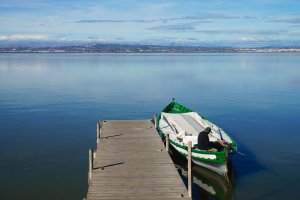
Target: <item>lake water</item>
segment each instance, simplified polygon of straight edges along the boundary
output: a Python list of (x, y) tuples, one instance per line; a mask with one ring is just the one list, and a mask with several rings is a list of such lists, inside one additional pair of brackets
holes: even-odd
[[(235, 171), (235, 180), (229, 196), (214, 196), (195, 184), (193, 191), (195, 199), (240, 199), (244, 200), (269, 199), (300, 199), (300, 151), (298, 150), (300, 142), (300, 53), (274, 53), (250, 54), (241, 54), (0, 54), (0, 200), (28, 199), (35, 200), (41, 199), (48, 200), (82, 199), (87, 192), (88, 149), (96, 146), (96, 121), (106, 119), (150, 119), (174, 98), (179, 102), (207, 117), (233, 136), (238, 141), (239, 149), (247, 156), (234, 155), (232, 161)], [(214, 186), (209, 177), (206, 184)], [(195, 170), (195, 175), (202, 177)]]

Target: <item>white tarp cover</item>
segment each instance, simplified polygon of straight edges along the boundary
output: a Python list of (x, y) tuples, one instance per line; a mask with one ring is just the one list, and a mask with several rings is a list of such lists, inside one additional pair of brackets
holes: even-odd
[(183, 113), (177, 114), (179, 113), (174, 114), (170, 113), (162, 113), (162, 116), (165, 121), (170, 125), (176, 129), (177, 133), (182, 133), (180, 132), (185, 131), (185, 134), (188, 135), (198, 136), (199, 132), (202, 132), (205, 128), (206, 127), (204, 122), (198, 118), (202, 119), (201, 118), (197, 113), (193, 112), (188, 112), (190, 113)]
[[(166, 113), (162, 112), (161, 115), (162, 124), (164, 124), (164, 127), (162, 127), (166, 133), (169, 132), (169, 133), (173, 132), (173, 134), (176, 134), (178, 138), (181, 138), (195, 141), (196, 144), (196, 138), (193, 137), (200, 135), (198, 134), (203, 131), (206, 127), (210, 127), (212, 129), (212, 133), (209, 136), (209, 140), (214, 142), (214, 141), (218, 140), (215, 138), (228, 142), (232, 142), (228, 135), (216, 125), (211, 123), (204, 119), (195, 112), (183, 113)], [(220, 134), (221, 134), (223, 138), (221, 138)]]

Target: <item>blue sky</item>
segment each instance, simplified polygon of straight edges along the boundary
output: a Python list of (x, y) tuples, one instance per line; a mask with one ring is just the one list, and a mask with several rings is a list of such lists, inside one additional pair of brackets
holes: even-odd
[(185, 45), (248, 46), (265, 46), (278, 44), (285, 45), (299, 45), (300, 37), (300, 0), (294, 0), (210, 0), (183, 0), (154, 1), (132, 0), (105, 0), (101, 1), (91, 0), (82, 1), (76, 0), (0, 0), (0, 42), (11, 42), (20, 43), (25, 41), (62, 43), (75, 42), (92, 43), (96, 42), (111, 43), (173, 44)]

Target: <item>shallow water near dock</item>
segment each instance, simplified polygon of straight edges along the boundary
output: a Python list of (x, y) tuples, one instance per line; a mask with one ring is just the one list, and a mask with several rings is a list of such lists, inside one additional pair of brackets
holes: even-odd
[[(107, 119), (151, 119), (154, 113), (158, 113), (174, 98), (179, 102), (204, 116), (221, 127), (237, 141), (239, 150), (247, 156), (233, 155), (232, 162), (235, 172), (234, 185), (229, 194), (222, 195), (223, 186), (221, 181), (201, 176), (201, 169), (195, 169), (194, 178), (198, 180), (194, 183), (193, 194), (195, 199), (240, 199), (244, 200), (263, 199), (299, 199), (300, 195), (300, 153), (298, 149), (300, 141), (299, 125), (300, 113), (300, 53), (269, 53), (213, 54), (208, 54), (0, 54), (0, 200), (35, 199), (49, 200), (82, 199), (87, 191), (88, 149), (96, 146), (96, 121)], [(205, 184), (216, 190), (221, 190), (216, 196), (202, 188)], [(184, 171), (184, 161), (179, 161), (179, 170)]]

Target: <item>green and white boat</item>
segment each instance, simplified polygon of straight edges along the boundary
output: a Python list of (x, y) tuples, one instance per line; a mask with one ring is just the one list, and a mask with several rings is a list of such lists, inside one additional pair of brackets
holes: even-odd
[[(191, 141), (192, 143), (192, 159), (193, 163), (211, 170), (221, 175), (226, 176), (228, 172), (228, 168), (227, 165), (229, 157), (237, 151), (237, 145), (235, 141), (224, 131), (219, 127), (208, 120), (204, 117), (195, 112), (188, 108), (180, 104), (173, 99), (173, 100), (170, 104), (166, 106), (158, 117), (158, 130), (164, 139), (168, 133), (169, 137), (171, 146), (183, 156), (187, 157), (188, 146), (188, 142)], [(197, 148), (198, 138), (199, 133), (203, 131), (206, 127), (210, 127), (212, 132), (209, 135), (209, 140), (212, 142), (218, 142), (224, 146), (220, 151), (216, 152), (205, 150), (201, 150)], [(226, 143), (229, 145), (224, 145)]]

